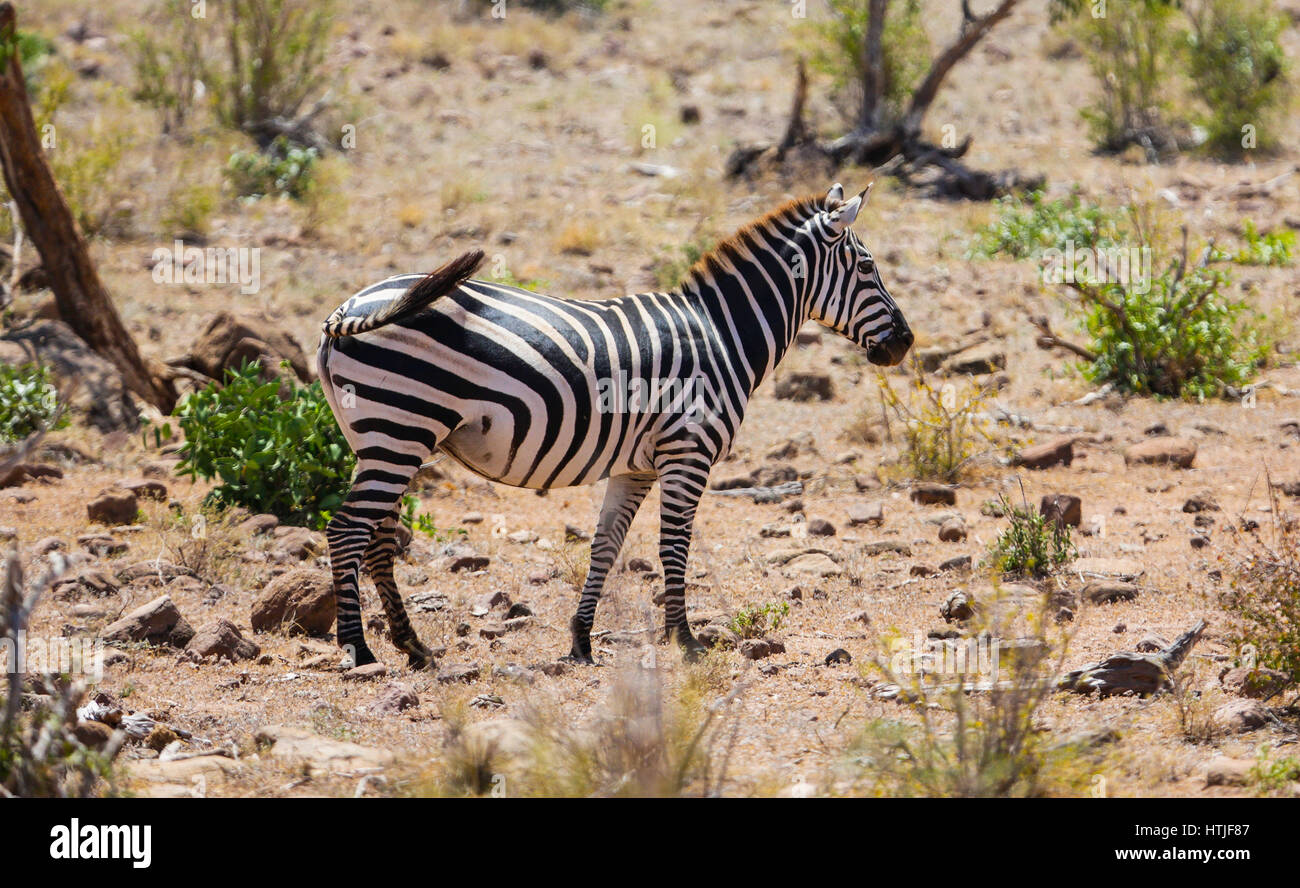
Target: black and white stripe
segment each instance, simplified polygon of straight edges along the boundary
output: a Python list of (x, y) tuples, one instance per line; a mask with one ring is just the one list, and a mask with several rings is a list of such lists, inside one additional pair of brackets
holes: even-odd
[[(665, 576), (665, 627), (693, 656), (701, 649), (687, 627), (684, 577), (694, 515), (712, 466), (729, 452), (750, 396), (788, 350), (800, 325), (812, 317), (866, 348), (871, 362), (897, 364), (911, 345), (912, 333), (882, 283), (870, 254), (850, 229), (867, 192), (845, 202), (838, 184), (824, 197), (793, 201), (745, 228), (700, 260), (677, 291), (594, 301), (564, 299), (468, 278), (483, 258), (477, 250), (430, 274), (390, 278), (353, 296), (327, 319), (318, 357), (320, 377), (333, 411), (359, 459), (352, 489), (327, 528), (338, 607), (338, 637), (360, 665), (374, 659), (363, 638), (357, 584), (363, 563), (375, 579), (389, 617), (392, 640), (419, 667), (431, 658), (412, 630), (392, 577), (398, 502), (421, 464), (438, 448), (483, 477), (527, 488), (557, 488), (610, 480), (592, 543), (591, 566), (574, 619), (572, 657), (590, 662), (590, 633), (599, 596), (633, 517), (656, 479), (661, 487), (661, 558)], [(625, 380), (647, 392), (691, 380), (691, 397), (626, 413), (609, 409), (608, 391)]]

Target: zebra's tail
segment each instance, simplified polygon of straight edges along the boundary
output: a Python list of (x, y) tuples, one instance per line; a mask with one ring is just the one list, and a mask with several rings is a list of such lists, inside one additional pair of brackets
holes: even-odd
[(367, 315), (347, 317), (343, 315), (343, 306), (336, 310), (322, 325), (324, 335), (333, 339), (361, 334), (410, 317), (424, 310), (433, 302), (461, 285), (478, 269), (486, 256), (480, 248), (465, 253), (425, 276), (401, 296)]

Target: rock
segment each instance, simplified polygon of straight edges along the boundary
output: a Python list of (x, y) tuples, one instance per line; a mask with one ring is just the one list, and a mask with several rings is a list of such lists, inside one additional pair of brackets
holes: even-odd
[(380, 662), (375, 662), (351, 668), (342, 674), (343, 681), (367, 681), (387, 676), (387, 667)]
[(1186, 500), (1182, 508), (1183, 513), (1219, 512), (1222, 509), (1210, 493), (1203, 492), (1195, 495)]
[(484, 515), (479, 512), (468, 512), (460, 519), (460, 523), (464, 525), (475, 525), (483, 523), (484, 519)]
[(327, 552), (327, 547), (323, 536), (304, 527), (288, 526), (277, 526), (272, 530), (274, 554), (282, 560), (301, 560), (318, 556)]
[(803, 402), (819, 400), (824, 401), (834, 399), (834, 386), (829, 374), (812, 372), (790, 372), (781, 374), (776, 382), (774, 394), (777, 399)]
[(1230, 693), (1252, 699), (1267, 699), (1285, 688), (1290, 682), (1287, 674), (1278, 670), (1262, 667), (1236, 667), (1223, 673), (1220, 678), (1223, 688)]
[(939, 570), (943, 572), (958, 570), (969, 571), (972, 566), (972, 556), (968, 554), (948, 559), (940, 563)]
[(872, 491), (880, 489), (881, 483), (877, 477), (870, 475), (858, 474), (853, 477), (854, 484), (857, 491), (862, 492)]
[(1139, 595), (1139, 588), (1133, 584), (1119, 581), (1100, 580), (1088, 583), (1082, 590), (1082, 597), (1093, 604), (1102, 604), (1133, 600)]
[(244, 638), (239, 628), (228, 620), (219, 618), (196, 633), (187, 645), (186, 650), (194, 653), (203, 658), (211, 657), (226, 658), (232, 661), (255, 659), (260, 653), (260, 646)]
[(706, 646), (727, 649), (735, 648), (740, 642), (739, 636), (728, 627), (719, 623), (709, 623), (696, 632), (696, 638)]
[(1135, 645), (1134, 650), (1140, 653), (1155, 653), (1161, 651), (1170, 646), (1170, 643), (1165, 639), (1159, 636), (1152, 634), (1147, 634)]
[(536, 532), (529, 529), (521, 529), (508, 534), (507, 538), (513, 542), (520, 544), (530, 544), (536, 542), (539, 536)]
[(929, 505), (956, 505), (956, 490), (949, 486), (931, 482), (920, 482), (914, 486), (910, 494), (911, 499), (918, 504)]
[(144, 745), (153, 750), (160, 753), (169, 745), (182, 739), (173, 729), (165, 725), (155, 724), (144, 740)]
[(875, 501), (868, 503), (856, 503), (849, 506), (847, 511), (850, 526), (872, 525), (877, 526), (883, 524), (883, 503)]
[(531, 585), (543, 585), (547, 583), (557, 575), (556, 568), (544, 568), (530, 571), (527, 576), (527, 582)]
[(836, 535), (836, 529), (832, 523), (826, 520), (818, 518), (814, 518), (807, 521), (807, 531), (810, 536), (832, 536)]
[(852, 656), (848, 651), (842, 648), (836, 648), (827, 655), (824, 660), (825, 665), (829, 666), (833, 665), (848, 664), (852, 662)]
[(964, 521), (960, 518), (951, 518), (942, 525), (938, 535), (940, 540), (946, 542), (961, 542), (965, 540), (967, 536), (967, 529)]
[(974, 614), (973, 601), (964, 590), (956, 590), (946, 599), (940, 607), (940, 613), (947, 622), (960, 622), (970, 619)]
[(276, 530), (279, 525), (279, 520), (277, 516), (270, 514), (258, 514), (245, 519), (236, 527), (236, 531), (241, 535), (249, 536), (269, 534)]
[(99, 557), (106, 557), (119, 555), (128, 551), (129, 545), (124, 541), (105, 533), (95, 533), (79, 536), (77, 541), (80, 546), (92, 555)]
[(474, 572), (486, 569), (490, 563), (490, 557), (477, 555), (460, 555), (452, 558), (447, 565), (447, 571), (455, 573), (462, 571)]
[(927, 577), (932, 576), (938, 573), (937, 569), (931, 565), (922, 563), (912, 564), (909, 571), (910, 576), (923, 577)]
[(741, 642), (739, 649), (741, 656), (750, 660), (756, 660), (763, 659), (778, 653), (783, 653), (787, 650), (780, 640), (769, 637), (757, 639), (748, 639)]
[(1125, 453), (1125, 465), (1168, 465), (1178, 468), (1191, 468), (1197, 452), (1197, 443), (1187, 439), (1174, 437), (1153, 437), (1131, 446)]
[(480, 638), (490, 640), (503, 637), (509, 631), (502, 623), (493, 623), (482, 626), (479, 631)]
[(945, 372), (955, 375), (984, 375), (1006, 369), (1006, 354), (988, 345), (973, 348), (959, 353), (948, 359), (943, 366)]
[(65, 541), (57, 537), (50, 536), (39, 540), (32, 548), (33, 554), (37, 556), (43, 556), (55, 551), (63, 551), (67, 549), (67, 545)]
[(1023, 449), (1014, 457), (1013, 464), (1031, 469), (1044, 469), (1058, 465), (1070, 465), (1074, 459), (1073, 437), (1063, 437)]
[(896, 540), (881, 540), (865, 543), (861, 547), (862, 554), (869, 556), (875, 556), (887, 553), (899, 554), (905, 557), (910, 557), (912, 553), (910, 545)]
[(278, 376), (280, 362), (286, 359), (298, 380), (305, 383), (311, 380), (310, 366), (302, 349), (290, 334), (267, 317), (260, 315), (237, 316), (229, 312), (221, 311), (213, 317), (192, 347), (188, 363), (191, 368), (214, 379), (225, 379), (225, 370), (237, 370), (244, 361), (262, 360), (262, 374), (269, 379)]
[(112, 526), (134, 524), (140, 511), (136, 494), (126, 490), (109, 488), (103, 491), (94, 499), (87, 504), (87, 515), (90, 522)]
[(625, 566), (626, 571), (637, 572), (655, 572), (654, 564), (649, 559), (638, 557), (627, 559)]
[(133, 493), (138, 498), (150, 499), (161, 502), (166, 502), (168, 498), (168, 490), (166, 485), (157, 480), (144, 479), (140, 480), (119, 483), (120, 487)]
[(78, 721), (73, 727), (72, 732), (77, 741), (89, 749), (99, 750), (104, 748), (112, 738), (113, 730), (109, 725), (96, 721)]
[(1208, 547), (1211, 543), (1211, 538), (1206, 534), (1198, 533), (1192, 535), (1189, 539), (1189, 545), (1194, 549), (1200, 549)]
[(1245, 733), (1265, 726), (1270, 720), (1267, 709), (1256, 700), (1237, 700), (1219, 706), (1213, 713), (1213, 722), (1227, 733)]
[(390, 682), (384, 688), (380, 695), (371, 706), (370, 711), (377, 715), (395, 715), (419, 705), (419, 699), (413, 687), (408, 684), (397, 682)]
[(822, 577), (840, 576), (843, 572), (842, 568), (827, 555), (817, 552), (809, 552), (795, 557), (786, 562), (783, 567), (783, 572), (788, 576), (793, 577), (803, 575)]
[(194, 636), (194, 630), (182, 616), (168, 595), (163, 595), (137, 608), (105, 628), (100, 636), (105, 643), (142, 642), (170, 645), (179, 648), (184, 648)]
[(277, 576), (268, 583), (252, 606), (251, 625), (254, 632), (274, 632), (281, 631), (291, 634), (302, 632), (311, 635), (324, 635), (330, 631), (336, 617), (336, 603), (330, 574), (326, 571), (312, 568), (296, 568)]
[(359, 771), (387, 767), (396, 759), (392, 751), (322, 737), (300, 728), (277, 725), (269, 725), (261, 728), (254, 735), (255, 742), (263, 749), (263, 756), (300, 763), (310, 770), (352, 775)]
[(437, 681), (444, 684), (460, 682), (468, 683), (478, 680), (482, 671), (478, 663), (473, 663), (448, 664), (442, 667), (437, 674)]
[(105, 597), (118, 594), (120, 587), (104, 570), (92, 567), (83, 567), (74, 574), (62, 576), (53, 583), (52, 592), (58, 598), (69, 599), (88, 594), (98, 597)]
[(1250, 773), (1257, 763), (1252, 759), (1238, 759), (1220, 755), (1210, 760), (1206, 766), (1205, 782), (1207, 786), (1242, 786), (1248, 784)]
[(1079, 497), (1071, 495), (1058, 493), (1043, 496), (1040, 502), (1040, 514), (1048, 520), (1063, 526), (1079, 527), (1082, 522), (1082, 503)]
[(509, 595), (503, 590), (498, 589), (494, 591), (485, 593), (477, 597), (471, 607), (471, 615), (483, 617), (496, 607), (508, 607), (512, 604)]
[(119, 570), (116, 576), (121, 583), (137, 586), (163, 586), (181, 577), (195, 578), (195, 572), (190, 568), (158, 558), (135, 562)]

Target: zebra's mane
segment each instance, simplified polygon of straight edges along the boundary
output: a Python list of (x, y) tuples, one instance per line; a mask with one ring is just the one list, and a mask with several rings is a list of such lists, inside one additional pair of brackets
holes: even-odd
[(724, 260), (740, 258), (745, 251), (747, 242), (752, 242), (759, 231), (778, 221), (788, 224), (799, 225), (820, 211), (834, 208), (827, 205), (824, 196), (814, 194), (790, 200), (763, 216), (743, 226), (700, 257), (689, 270), (686, 278), (702, 284), (708, 275), (719, 272), (726, 266)]

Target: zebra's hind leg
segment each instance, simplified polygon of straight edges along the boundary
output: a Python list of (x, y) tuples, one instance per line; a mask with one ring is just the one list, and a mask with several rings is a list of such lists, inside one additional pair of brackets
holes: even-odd
[(685, 571), (696, 509), (707, 483), (710, 466), (703, 458), (674, 461), (660, 470), (661, 510), (660, 552), (665, 582), (665, 630), (670, 640), (675, 638), (689, 662), (697, 659), (708, 649), (690, 632), (685, 603)]
[(393, 568), (398, 545), (397, 536), (398, 515), (395, 510), (382, 522), (365, 554), (364, 562), (381, 598), (389, 623), (389, 635), (393, 645), (408, 655), (408, 667), (415, 669), (424, 669), (433, 664), (434, 654), (420, 642), (410, 622), (394, 577)]
[(653, 477), (638, 477), (625, 475), (610, 478), (591, 545), (590, 565), (576, 614), (571, 622), (572, 644), (569, 659), (584, 664), (593, 664), (590, 636), (596, 610), (607, 576), (621, 549), (628, 529), (654, 481)]
[(389, 452), (383, 460), (363, 457), (358, 464), (348, 496), (330, 521), (326, 529), (337, 609), (337, 643), (350, 654), (355, 667), (378, 661), (364, 640), (359, 593), (359, 573), (362, 562), (378, 527), (395, 513), (400, 500), (420, 464), (419, 457), (406, 457)]

